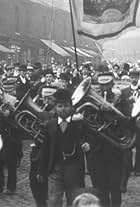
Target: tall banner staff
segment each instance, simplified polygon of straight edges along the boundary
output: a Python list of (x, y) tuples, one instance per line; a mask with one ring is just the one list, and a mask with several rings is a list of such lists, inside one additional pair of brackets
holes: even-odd
[(76, 40), (75, 29), (74, 22), (73, 13), (71, 0), (69, 0), (70, 13), (71, 17), (72, 32), (73, 36), (73, 41), (74, 45), (75, 55), (76, 67), (78, 71), (79, 66), (78, 61), (77, 48)]
[(106, 40), (114, 38), (116, 38), (122, 34), (122, 32), (127, 31), (133, 28), (140, 27), (140, 0), (136, 0), (126, 1), (128, 0), (113, 1), (109, 0), (109, 1), (84, 0), (83, 0), (71, 0), (71, 2), (73, 10), (73, 14), (76, 25), (76, 30), (78, 34), (86, 36), (93, 39), (96, 45), (96, 46), (104, 58), (107, 60), (107, 59), (103, 53), (97, 41), (100, 40)]

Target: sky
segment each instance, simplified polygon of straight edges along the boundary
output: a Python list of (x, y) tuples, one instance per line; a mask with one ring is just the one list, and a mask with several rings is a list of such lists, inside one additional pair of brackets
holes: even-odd
[(64, 10), (69, 10), (69, 0), (46, 0), (48, 4), (52, 5), (52, 1), (55, 6)]
[(47, 6), (47, 4), (51, 6), (52, 6), (52, 5), (56, 7), (64, 10), (69, 11), (69, 0), (30, 0), (30, 1), (42, 3), (44, 6), (46, 4)]

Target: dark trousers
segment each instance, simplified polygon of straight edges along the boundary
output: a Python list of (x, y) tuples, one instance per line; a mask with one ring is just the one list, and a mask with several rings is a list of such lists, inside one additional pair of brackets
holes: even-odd
[(0, 160), (0, 192), (2, 192), (4, 187), (4, 161), (2, 160)]
[(135, 172), (139, 172), (140, 174), (140, 132), (137, 132), (136, 141), (136, 154), (135, 161), (134, 170)]
[(95, 152), (97, 153), (90, 154), (87, 159), (89, 172), (90, 174), (92, 183), (95, 188), (99, 189), (100, 192), (102, 196), (102, 200), (101, 201), (103, 205), (103, 206), (107, 206), (120, 207), (121, 203), (121, 192), (120, 188), (121, 184), (121, 180), (122, 176), (121, 177), (122, 170), (121, 172), (122, 166), (122, 162), (120, 158), (114, 154), (110, 154), (110, 156), (108, 156), (105, 154), (101, 152)]
[(72, 203), (74, 192), (79, 189), (84, 187), (84, 170), (83, 165), (77, 162), (74, 162), (70, 163), (58, 165), (55, 166), (53, 171), (50, 175), (48, 179), (48, 183), (49, 191), (48, 193), (49, 197), (48, 201), (49, 207), (61, 207), (63, 203), (63, 199), (64, 193), (65, 193), (67, 204), (67, 206), (71, 205)]
[(47, 183), (42, 183), (44, 184), (38, 183), (38, 182), (36, 178), (38, 171), (38, 155), (39, 151), (38, 151), (39, 149), (35, 147), (32, 148), (31, 157), (32, 157), (31, 160), (30, 175), (29, 173), (30, 186), (32, 193), (36, 203), (37, 207), (45, 207), (47, 206), (46, 199), (47, 201), (48, 185)]
[(133, 167), (132, 166), (132, 150), (130, 149), (126, 150), (125, 150), (123, 154), (122, 165), (122, 175), (121, 188), (122, 192), (126, 192), (127, 190), (127, 186), (129, 177)]
[(19, 158), (20, 160), (19, 155), (19, 148), (18, 143), (17, 143), (13, 141), (8, 140), (6, 151), (6, 164), (8, 172), (7, 189), (11, 190), (9, 191), (14, 191), (16, 190), (17, 174), (17, 165)]

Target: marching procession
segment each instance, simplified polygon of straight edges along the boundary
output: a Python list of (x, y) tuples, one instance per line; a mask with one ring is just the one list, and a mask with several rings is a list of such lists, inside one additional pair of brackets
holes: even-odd
[(0, 0), (0, 206), (5, 207), (98, 207), (123, 207), (140, 206), (139, 188), (140, 184), (140, 66), (140, 51), (139, 47), (140, 29), (140, 0), (38, 0)]
[[(140, 176), (139, 147), (139, 64), (131, 65), (125, 62), (123, 65), (115, 64), (111, 67), (105, 62), (95, 70), (94, 65), (90, 62), (85, 62), (77, 69), (74, 64), (68, 59), (65, 64), (61, 65), (52, 63), (45, 68), (38, 62), (34, 64), (29, 63), (22, 65), (17, 63), (11, 66), (1, 64), (1, 105), (0, 109), (1, 119), (1, 129), (0, 174), (0, 192), (9, 195), (13, 195), (16, 193), (17, 171), (20, 166), (20, 162), (24, 156), (22, 148), (22, 142), (27, 139), (32, 140), (30, 158), (30, 170), (29, 174), (30, 188), (37, 207), (54, 206), (63, 206), (64, 196), (65, 195), (67, 206), (71, 206), (75, 198), (80, 192), (92, 194), (95, 202), (94, 206), (121, 206), (121, 199), (122, 193), (127, 193), (127, 186), (129, 178), (132, 173), (136, 176)], [(88, 172), (93, 187), (90, 189), (85, 189), (85, 176)], [(8, 174), (7, 182), (5, 188), (4, 170), (6, 166)], [(134, 147), (136, 149), (135, 164), (132, 159)], [(6, 187), (7, 191), (3, 191)]]

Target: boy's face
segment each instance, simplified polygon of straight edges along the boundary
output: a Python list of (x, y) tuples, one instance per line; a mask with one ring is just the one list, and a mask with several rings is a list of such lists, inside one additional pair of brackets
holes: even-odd
[(64, 103), (57, 103), (56, 106), (56, 110), (57, 116), (62, 117), (60, 118), (65, 119), (72, 114), (72, 110), (73, 108), (71, 104), (72, 103), (66, 102)]
[(47, 96), (45, 97), (44, 95), (43, 99), (43, 103), (46, 104), (47, 104), (53, 107), (54, 105), (55, 107), (56, 100), (54, 96), (53, 95), (51, 96)]

